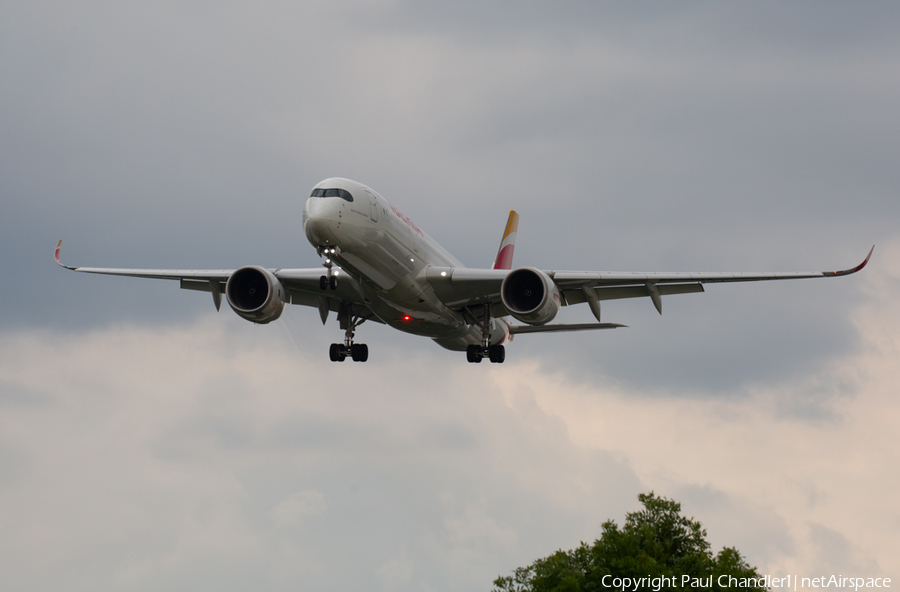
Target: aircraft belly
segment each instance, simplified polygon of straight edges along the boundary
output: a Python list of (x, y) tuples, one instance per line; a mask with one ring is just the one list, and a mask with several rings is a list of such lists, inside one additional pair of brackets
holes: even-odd
[[(464, 336), (469, 331), (469, 327), (461, 314), (447, 308), (433, 295), (419, 289), (414, 297), (398, 301), (390, 298), (391, 293), (368, 287), (364, 289), (366, 303), (376, 316), (386, 324), (403, 332), (434, 338), (458, 338)], [(398, 289), (392, 291), (395, 296)]]
[(473, 334), (463, 337), (441, 338), (433, 338), (433, 341), (445, 349), (453, 351), (466, 351), (468, 345), (480, 343), (480, 339)]
[[(482, 344), (482, 330), (480, 326), (476, 325), (468, 325), (466, 332), (458, 336), (450, 337), (437, 337), (433, 339), (437, 344), (446, 349), (453, 351), (465, 351), (469, 345), (477, 344)], [(501, 319), (493, 319), (490, 337), (490, 344), (504, 344), (509, 342), (513, 339), (509, 332), (507, 323)]]
[(444, 316), (435, 312), (427, 312), (412, 310), (405, 310), (399, 306), (384, 303), (372, 310), (378, 317), (388, 325), (403, 332), (432, 338), (458, 338), (466, 335), (469, 329), (468, 325), (458, 318)]
[(465, 327), (460, 328), (437, 322), (431, 322), (419, 319), (415, 319), (410, 321), (395, 321), (386, 324), (392, 327), (403, 332), (435, 339), (458, 339), (466, 334), (467, 331)]
[[(385, 324), (404, 332), (431, 338), (440, 346), (453, 351), (465, 351), (468, 345), (482, 343), (482, 329), (480, 325), (468, 323), (462, 314), (446, 307), (435, 295), (432, 288), (429, 286), (416, 297), (400, 302), (382, 299), (380, 295), (373, 293), (367, 299), (370, 307)], [(507, 323), (502, 319), (491, 319), (490, 344), (504, 344), (512, 340)], [(378, 304), (373, 306), (375, 300)]]

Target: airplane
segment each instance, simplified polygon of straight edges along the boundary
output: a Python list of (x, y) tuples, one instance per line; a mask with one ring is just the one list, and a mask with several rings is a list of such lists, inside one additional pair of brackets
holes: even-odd
[[(184, 289), (211, 293), (216, 310), (220, 310), (222, 294), (236, 314), (252, 323), (265, 324), (278, 319), (287, 303), (317, 308), (324, 325), (330, 312), (335, 312), (345, 340), (329, 345), (329, 360), (365, 362), (368, 358), (368, 345), (353, 341), (358, 327), (366, 321), (381, 323), (407, 333), (428, 337), (447, 350), (465, 351), (469, 363), (480, 363), (485, 357), (493, 363), (505, 362), (505, 346), (517, 335), (546, 332), (614, 329), (625, 325), (600, 321), (600, 301), (625, 298), (648, 297), (661, 315), (663, 296), (702, 292), (706, 283), (739, 282), (844, 276), (860, 271), (869, 262), (874, 246), (860, 265), (843, 271), (746, 273), (556, 271), (512, 266), (519, 215), (511, 210), (497, 254), (491, 269), (469, 269), (426, 234), (408, 217), (370, 187), (345, 178), (328, 178), (314, 186), (303, 210), (302, 223), (306, 238), (324, 260), (324, 269), (268, 269), (254, 265), (231, 270), (180, 270), (103, 268), (66, 266), (60, 261), (61, 239), (53, 255), (57, 264), (75, 272), (174, 280)], [(597, 323), (552, 324), (562, 306), (587, 303)]]

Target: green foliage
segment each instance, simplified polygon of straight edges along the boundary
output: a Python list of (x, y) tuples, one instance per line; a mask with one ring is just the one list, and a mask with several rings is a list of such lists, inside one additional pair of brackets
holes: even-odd
[[(731, 586), (719, 587), (718, 582), (719, 575), (728, 575), (745, 584), (747, 578), (759, 578), (756, 568), (749, 566), (736, 549), (725, 547), (714, 557), (700, 522), (682, 516), (680, 503), (651, 493), (638, 495), (644, 510), (626, 514), (625, 524), (621, 529), (611, 520), (603, 523), (601, 537), (591, 545), (584, 543), (574, 550), (556, 552), (525, 567), (516, 569), (512, 575), (496, 578), (493, 592), (614, 592), (610, 586), (613, 578), (647, 579), (628, 587), (629, 591), (667, 591), (671, 590), (699, 592), (726, 590), (746, 590), (763, 591), (763, 587), (739, 586), (732, 579)], [(602, 586), (603, 576), (612, 576), (606, 580), (607, 586)], [(683, 576), (690, 576), (688, 581), (682, 580)]]

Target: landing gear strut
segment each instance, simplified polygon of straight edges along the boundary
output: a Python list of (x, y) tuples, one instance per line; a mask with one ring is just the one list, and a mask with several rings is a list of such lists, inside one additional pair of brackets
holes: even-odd
[(366, 319), (353, 314), (349, 306), (340, 311), (338, 318), (341, 328), (345, 330), (344, 344), (335, 343), (331, 344), (329, 350), (329, 356), (331, 361), (336, 362), (342, 362), (348, 357), (357, 362), (365, 362), (368, 358), (368, 348), (366, 344), (359, 344), (353, 343), (353, 338), (355, 334), (355, 328), (364, 322)]
[(468, 363), (480, 363), (485, 356), (493, 363), (503, 363), (505, 360), (505, 347), (502, 345), (490, 345), (490, 305), (486, 304), (484, 308), (484, 313), (482, 321), (482, 341), (480, 345), (476, 344), (472, 344), (468, 346), (466, 352)]

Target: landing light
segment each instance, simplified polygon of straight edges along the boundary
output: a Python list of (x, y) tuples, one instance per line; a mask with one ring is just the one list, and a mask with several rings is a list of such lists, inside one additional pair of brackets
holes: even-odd
[(447, 272), (443, 271), (440, 274), (440, 275), (445, 277), (447, 274)]

